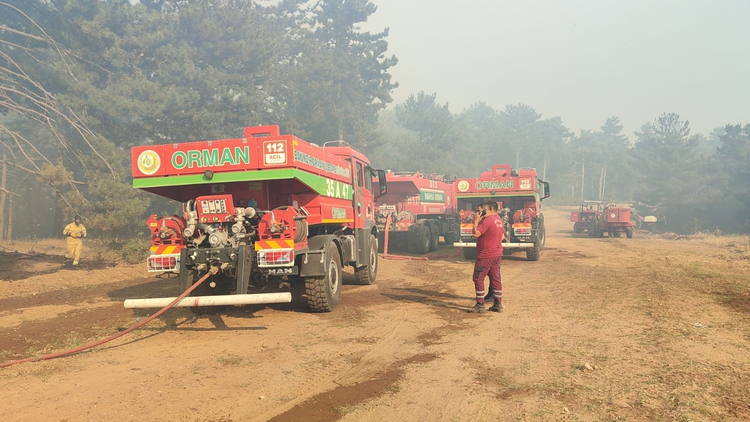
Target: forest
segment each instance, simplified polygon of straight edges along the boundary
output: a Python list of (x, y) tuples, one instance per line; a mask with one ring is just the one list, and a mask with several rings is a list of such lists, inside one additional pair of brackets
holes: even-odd
[(234, 137), (246, 126), (279, 124), (283, 131), (315, 143), (342, 139), (363, 151), (377, 168), (473, 177), (494, 163), (509, 163), (515, 167), (534, 167), (551, 185), (550, 205), (574, 205), (586, 198), (631, 204), (644, 212), (661, 212), (668, 218), (670, 231), (681, 233), (708, 232), (746, 232), (750, 229), (750, 122), (729, 122), (708, 134), (691, 133), (688, 117), (667, 111), (642, 124), (632, 140), (625, 134), (617, 116), (610, 117), (598, 127), (574, 133), (563, 124), (564, 116), (543, 116), (529, 104), (509, 104), (499, 110), (481, 101), (455, 112), (434, 93), (416, 92), (397, 105), (391, 95), (398, 85), (389, 72), (399, 61), (388, 50), (388, 29), (373, 34), (360, 28), (378, 8), (368, 0), (268, 1), (228, 0), (0, 0), (0, 150), (2, 169), (0, 184), (0, 237), (57, 237), (64, 222), (78, 212), (93, 236), (115, 238), (143, 232), (147, 213), (172, 213), (177, 205), (131, 189), (130, 146)]

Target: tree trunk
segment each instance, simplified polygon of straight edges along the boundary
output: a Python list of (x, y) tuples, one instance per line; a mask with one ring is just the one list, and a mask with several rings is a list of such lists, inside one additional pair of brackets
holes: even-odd
[(12, 196), (9, 196), (8, 220), (7, 226), (6, 239), (7, 244), (12, 242), (13, 217), (13, 200)]
[(0, 184), (2, 191), (0, 191), (0, 241), (6, 240), (5, 231), (6, 199), (7, 195), (5, 190), (7, 189), (7, 163), (6, 165), (7, 157), (5, 151), (3, 153), (3, 161), (1, 173)]
[(57, 190), (55, 193), (55, 204), (54, 225), (52, 237), (60, 237), (63, 229), (64, 228), (63, 224), (63, 212), (61, 202), (62, 202), (60, 194)]
[(585, 159), (582, 160), (581, 180), (581, 197), (580, 199), (582, 203), (584, 199), (585, 185)]

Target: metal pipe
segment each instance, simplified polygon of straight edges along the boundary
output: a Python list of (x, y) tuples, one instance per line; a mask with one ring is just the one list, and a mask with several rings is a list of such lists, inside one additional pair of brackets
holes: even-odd
[[(277, 293), (250, 294), (230, 295), (206, 296), (195, 296), (187, 297), (176, 303), (173, 307), (223, 306), (230, 305), (266, 304), (283, 303), (288, 303), (292, 301), (292, 296), (290, 292), (281, 292)], [(162, 307), (175, 299), (171, 297), (169, 298), (135, 299), (125, 300), (124, 307), (129, 309), (136, 308), (157, 308)]]

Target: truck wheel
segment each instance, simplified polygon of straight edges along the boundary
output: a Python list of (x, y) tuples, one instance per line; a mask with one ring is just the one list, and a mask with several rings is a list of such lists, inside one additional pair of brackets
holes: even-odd
[(540, 254), (541, 250), (540, 246), (540, 242), (537, 241), (534, 245), (534, 247), (532, 248), (527, 248), (526, 252), (528, 261), (538, 261), (539, 259)]
[(634, 229), (631, 228), (626, 230), (626, 235), (628, 239), (632, 238), (634, 233)]
[(370, 250), (368, 264), (355, 270), (355, 277), (358, 283), (362, 285), (369, 285), (374, 283), (376, 278), (378, 266), (378, 255), (375, 243), (376, 239), (372, 234), (370, 237)]
[(305, 288), (308, 306), (312, 312), (327, 312), (332, 311), (336, 307), (340, 300), (342, 280), (342, 272), (341, 259), (335, 246), (331, 245), (333, 247), (328, 249), (326, 275), (322, 278), (305, 278)]
[(544, 221), (542, 220), (539, 225), (538, 232), (538, 237), (540, 245), (540, 250), (545, 248), (546, 242), (546, 228), (544, 224)]
[(465, 247), (463, 249), (463, 254), (465, 258), (466, 259), (471, 260), (475, 260), (477, 257), (477, 248)]
[(425, 254), (430, 251), (431, 241), (431, 237), (429, 228), (426, 224), (420, 223), (413, 231), (409, 233), (409, 247), (410, 245), (409, 251), (410, 253), (421, 254)]
[(589, 237), (598, 237), (598, 225), (596, 220), (592, 220), (589, 226), (589, 230), (588, 233)]
[(430, 232), (431, 238), (430, 251), (434, 251), (438, 250), (439, 246), (440, 229), (438, 223), (434, 223), (430, 225)]

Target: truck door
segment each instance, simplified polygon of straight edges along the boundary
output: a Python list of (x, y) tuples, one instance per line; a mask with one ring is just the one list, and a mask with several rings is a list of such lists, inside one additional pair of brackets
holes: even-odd
[(353, 179), (354, 189), (353, 202), (354, 212), (355, 228), (360, 229), (365, 228), (367, 220), (374, 220), (374, 196), (372, 190), (372, 182), (371, 169), (365, 164), (357, 159), (353, 159), (353, 169), (354, 175)]

